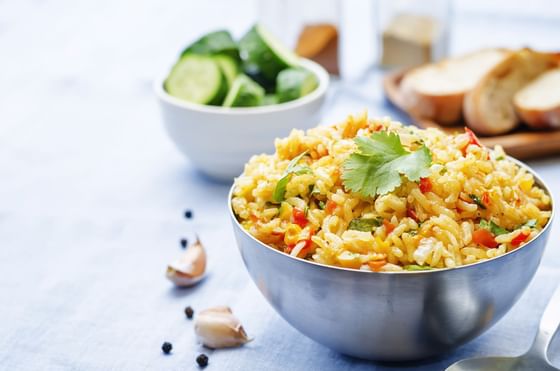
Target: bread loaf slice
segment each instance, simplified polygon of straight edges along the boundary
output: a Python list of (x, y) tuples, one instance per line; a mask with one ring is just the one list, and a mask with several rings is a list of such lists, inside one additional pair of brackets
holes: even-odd
[(543, 74), (531, 82), (514, 95), (514, 104), (516, 111), (524, 122), (533, 127), (538, 128), (560, 128), (560, 68), (556, 68)]
[(433, 120), (441, 124), (450, 125), (460, 120), (462, 116), (463, 100), (466, 93), (471, 90), (484, 74), (507, 57), (511, 53), (505, 49), (485, 49), (459, 57), (447, 59), (437, 63), (418, 67), (407, 73), (401, 82), (400, 87), (403, 107), (412, 115)]
[(524, 86), (544, 72), (557, 66), (557, 58), (554, 54), (536, 52), (529, 49), (522, 49), (510, 55), (484, 75), (472, 90), (466, 94), (463, 106), (466, 122), (469, 127), (477, 133), (483, 135), (497, 135), (511, 131), (521, 122), (514, 109), (513, 100), (514, 95)]

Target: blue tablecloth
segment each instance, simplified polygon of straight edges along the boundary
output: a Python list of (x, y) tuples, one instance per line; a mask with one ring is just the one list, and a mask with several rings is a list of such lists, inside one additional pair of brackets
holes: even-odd
[[(559, 222), (555, 222), (541, 268), (520, 301), (495, 327), (474, 341), (441, 358), (413, 364), (388, 365), (357, 360), (336, 353), (299, 334), (274, 312), (251, 282), (238, 254), (226, 210), (226, 196), (230, 185), (216, 184), (199, 175), (172, 146), (163, 131), (150, 83), (161, 67), (167, 64), (186, 41), (206, 30), (227, 26), (239, 33), (253, 21), (252, 2), (174, 2), (138, 1), (61, 2), (53, 1), (0, 2), (0, 199), (0, 370), (196, 370), (195, 357), (203, 351), (210, 356), (209, 370), (318, 370), (403, 369), (438, 370), (461, 358), (489, 354), (517, 355), (529, 347), (543, 308), (560, 277)], [(457, 18), (453, 51), (461, 51), (487, 45), (533, 43), (546, 47), (559, 41), (558, 19), (549, 20), (544, 13), (542, 19)], [(192, 321), (186, 320), (182, 309), (189, 304), (196, 310), (215, 305), (230, 305), (254, 340), (241, 349), (207, 351), (195, 343)], [(380, 87), (381, 72), (374, 71), (348, 85), (340, 85), (325, 111), (325, 124), (367, 108), (372, 115), (392, 115), (405, 120), (384, 101)], [(180, 253), (179, 238), (186, 237), (192, 241), (197, 232), (209, 251), (209, 275), (203, 283), (191, 289), (177, 290), (164, 278), (165, 265)], [(559, 203), (560, 167), (559, 157), (529, 162), (551, 186)], [(173, 342), (173, 353), (165, 357), (159, 348), (164, 341)], [(556, 364), (560, 364), (559, 346), (550, 349)], [(195, 212), (192, 221), (182, 217), (186, 208)]]

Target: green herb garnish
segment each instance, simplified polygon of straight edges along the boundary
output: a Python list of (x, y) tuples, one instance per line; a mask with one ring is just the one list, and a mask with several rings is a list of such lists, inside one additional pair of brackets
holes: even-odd
[(473, 194), (469, 194), (469, 196), (473, 202), (479, 206), (480, 208), (485, 210), (486, 208), (486, 207), (482, 202), (479, 197)]
[(403, 268), (408, 271), (418, 271), (433, 270), (433, 268), (428, 266), (412, 265), (405, 265)]
[(425, 145), (413, 152), (408, 152), (402, 145), (400, 138), (397, 134), (384, 132), (376, 132), (369, 137), (359, 137), (354, 139), (358, 148), (357, 152), (353, 153), (344, 161), (342, 178), (345, 187), (353, 192), (359, 193), (362, 197), (373, 197), (391, 192), (402, 183), (401, 173), (411, 181), (417, 181), (421, 178), (428, 176), (432, 158), (429, 150)]
[(292, 159), (284, 172), (282, 178), (278, 182), (273, 193), (272, 197), (273, 201), (278, 203), (282, 202), (285, 198), (285, 194), (287, 185), (290, 179), (292, 174), (300, 175), (302, 174), (311, 173), (312, 171), (310, 167), (306, 165), (297, 165), (300, 160), (308, 153), (305, 151)]
[(480, 219), (479, 227), (485, 229), (489, 230), (492, 234), (497, 235), (495, 236), (509, 233), (509, 231), (499, 226), (492, 221), (487, 221), (483, 219), (481, 221)]
[(519, 228), (524, 227), (528, 227), (533, 229), (534, 228), (537, 226), (537, 220), (535, 219), (530, 219), (524, 224), (519, 227)]
[(319, 209), (324, 210), (326, 206), (326, 203), (323, 201), (319, 200), (317, 204), (318, 204)]
[(379, 217), (375, 218), (358, 218), (352, 219), (348, 226), (348, 230), (356, 230), (364, 232), (371, 232), (374, 227), (378, 227), (382, 224), (383, 218)]
[(313, 196), (319, 194), (320, 194), (320, 192), (315, 185), (311, 185), (309, 186), (310, 190), (310, 195)]
[(505, 158), (505, 157), (501, 155), (497, 157), (496, 160), (499, 161), (506, 159)]

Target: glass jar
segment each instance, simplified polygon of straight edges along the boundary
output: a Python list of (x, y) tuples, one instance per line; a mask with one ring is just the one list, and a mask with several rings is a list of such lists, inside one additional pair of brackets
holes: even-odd
[(338, 75), (340, 70), (339, 65), (340, 52), (339, 33), (341, 8), (340, 10), (340, 0), (260, 0), (258, 4), (258, 22), (268, 29), (295, 52), (302, 57), (313, 60), (322, 65), (329, 73)]
[(450, 36), (450, 28), (452, 13), (452, 1), (448, 0), (377, 0), (375, 9), (377, 21), (379, 48), (378, 64), (384, 67), (407, 67), (440, 60), (448, 55)]

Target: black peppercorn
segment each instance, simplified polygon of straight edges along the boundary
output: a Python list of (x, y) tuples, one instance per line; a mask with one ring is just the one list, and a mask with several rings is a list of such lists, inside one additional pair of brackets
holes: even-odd
[(192, 319), (193, 317), (194, 311), (191, 306), (187, 306), (184, 310), (184, 312), (186, 316), (188, 319)]
[(180, 241), (180, 244), (183, 249), (187, 247), (188, 243), (188, 240), (186, 238), (182, 238)]
[(203, 368), (207, 366), (208, 364), (208, 356), (207, 356), (204, 354), (200, 354), (196, 359), (197, 364), (201, 367)]
[(172, 344), (168, 342), (164, 342), (161, 348), (162, 350), (165, 354), (169, 354), (171, 352), (172, 348)]
[(185, 218), (187, 219), (191, 219), (193, 216), (193, 212), (190, 210), (186, 210), (184, 214)]

